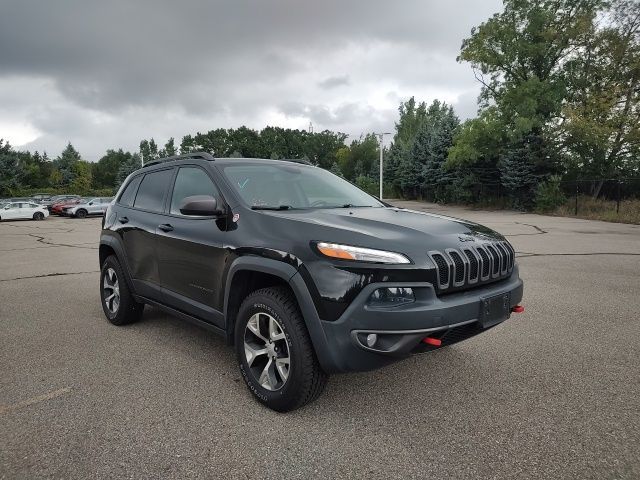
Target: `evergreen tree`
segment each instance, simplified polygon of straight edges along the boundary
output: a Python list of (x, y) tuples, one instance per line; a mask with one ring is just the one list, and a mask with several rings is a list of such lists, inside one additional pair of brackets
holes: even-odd
[(331, 166), (330, 170), (329, 171), (334, 174), (342, 178), (344, 178), (344, 177), (341, 170), (336, 161)]
[(17, 156), (8, 142), (4, 142), (4, 140), (0, 138), (0, 196), (11, 196), (16, 188), (17, 189), (19, 185), (18, 156)]
[(60, 175), (60, 185), (67, 187), (73, 182), (77, 171), (75, 167), (78, 162), (81, 161), (81, 157), (78, 151), (74, 148), (70, 142), (69, 142), (67, 146), (57, 158), (53, 161), (54, 168), (57, 169)]
[(529, 209), (533, 207), (537, 188), (539, 181), (539, 175), (536, 174), (535, 159), (540, 148), (540, 138), (533, 135), (527, 137), (517, 144), (512, 145), (500, 159), (501, 182), (509, 195), (513, 207), (519, 209)]
[(141, 167), (141, 158), (139, 154), (133, 154), (124, 160), (119, 167), (116, 179), (117, 179), (117, 186), (119, 187), (129, 175)]

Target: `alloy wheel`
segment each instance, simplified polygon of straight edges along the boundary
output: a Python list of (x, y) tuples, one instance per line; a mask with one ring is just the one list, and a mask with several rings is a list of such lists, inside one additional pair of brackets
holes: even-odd
[(118, 310), (120, 302), (119, 282), (115, 270), (110, 267), (105, 272), (103, 278), (103, 301), (108, 311), (112, 314), (116, 314)]
[(261, 386), (270, 391), (277, 391), (284, 386), (288, 378), (290, 370), (290, 347), (280, 323), (272, 316), (263, 312), (252, 315), (245, 328), (244, 345), (245, 357), (250, 371)]

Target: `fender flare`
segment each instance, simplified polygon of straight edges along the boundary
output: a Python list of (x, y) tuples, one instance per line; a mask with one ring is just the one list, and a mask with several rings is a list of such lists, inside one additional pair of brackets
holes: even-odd
[(228, 341), (232, 341), (233, 335), (228, 320), (228, 310), (230, 288), (235, 274), (241, 271), (256, 271), (273, 275), (282, 279), (290, 286), (296, 298), (318, 359), (321, 366), (327, 373), (339, 370), (330, 351), (327, 339), (320, 319), (307, 286), (295, 267), (289, 264), (276, 260), (253, 256), (238, 257), (229, 268), (226, 279), (224, 298), (224, 314)]
[[(120, 240), (110, 235), (101, 235), (99, 244), (100, 246), (104, 245), (110, 247), (114, 251), (117, 258), (125, 274), (125, 279), (130, 290), (134, 295), (136, 295), (135, 291), (126, 256), (124, 253), (124, 249), (122, 245)], [(102, 269), (102, 264), (98, 266)]]

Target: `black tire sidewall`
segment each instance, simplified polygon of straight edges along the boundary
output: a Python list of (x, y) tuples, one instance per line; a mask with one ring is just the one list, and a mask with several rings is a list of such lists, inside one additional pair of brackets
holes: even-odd
[[(119, 262), (114, 255), (107, 257), (102, 266), (100, 273), (100, 300), (104, 314), (109, 321), (115, 325), (123, 325), (136, 321), (142, 311), (143, 305), (137, 304), (131, 294), (121, 266)], [(104, 281), (105, 273), (109, 267), (115, 271), (118, 282), (120, 295), (120, 303), (117, 312), (113, 313), (109, 311), (104, 302)]]
[[(298, 337), (295, 327), (289, 320), (287, 315), (278, 303), (268, 296), (257, 293), (248, 297), (239, 310), (235, 330), (235, 342), (237, 359), (242, 376), (250, 391), (259, 401), (276, 410), (286, 410), (290, 404), (294, 404), (299, 396), (299, 386), (304, 383), (302, 377), (307, 373), (302, 370), (301, 350), (305, 347)], [(260, 385), (254, 375), (249, 369), (244, 351), (244, 338), (245, 330), (248, 320), (256, 313), (267, 313), (277, 320), (281, 327), (288, 344), (290, 361), (290, 369), (288, 378), (284, 386), (278, 390), (274, 391), (267, 390)]]
[(87, 213), (85, 210), (81, 209), (76, 212), (76, 217), (81, 219), (86, 218), (87, 214)]
[(43, 214), (40, 212), (36, 212), (35, 214), (34, 212), (33, 218), (34, 220), (39, 221), (44, 219), (44, 214)]

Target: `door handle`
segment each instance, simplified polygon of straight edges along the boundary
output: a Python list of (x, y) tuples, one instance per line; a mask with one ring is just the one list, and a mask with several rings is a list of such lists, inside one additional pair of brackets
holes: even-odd
[(124, 217), (120, 217), (118, 220), (120, 223), (125, 224), (129, 222), (129, 220), (126, 216)]
[(159, 229), (165, 232), (169, 232), (174, 230), (173, 226), (169, 224), (162, 224), (158, 226)]

